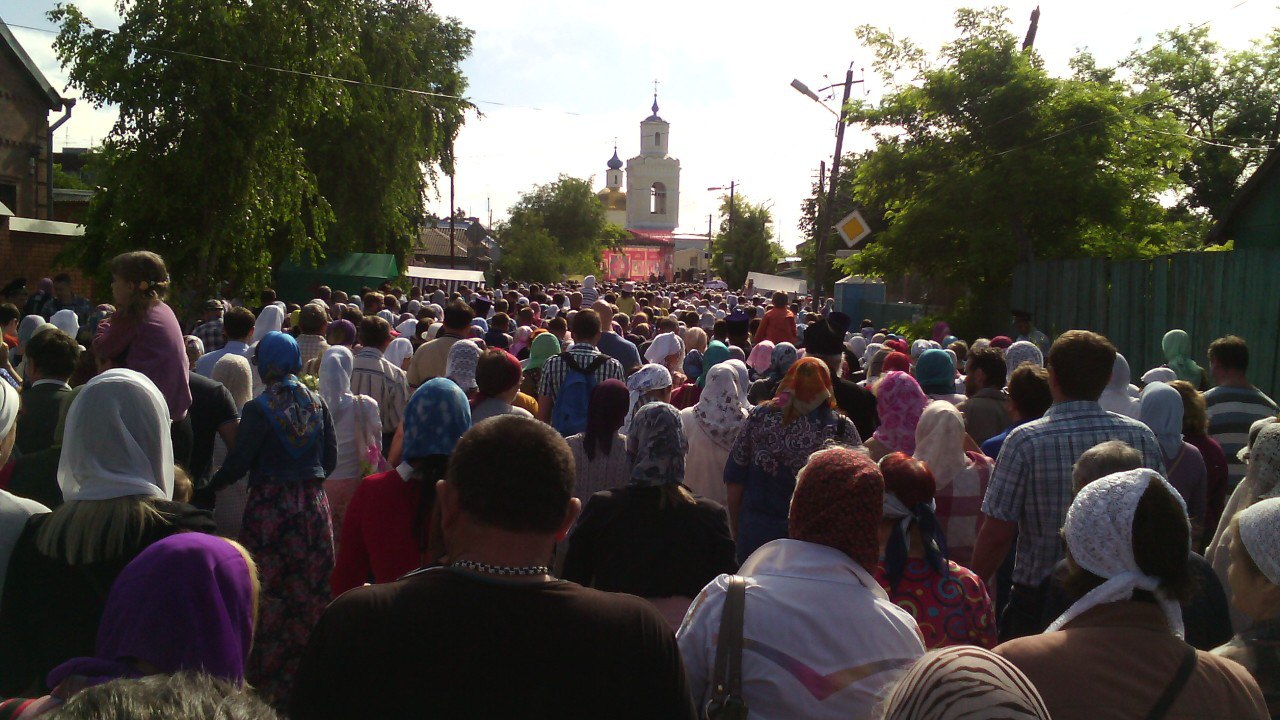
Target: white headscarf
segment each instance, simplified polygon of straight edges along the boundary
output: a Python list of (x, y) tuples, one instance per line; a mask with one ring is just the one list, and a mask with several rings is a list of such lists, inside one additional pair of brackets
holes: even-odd
[(929, 340), (923, 339), (918, 339), (913, 342), (909, 349), (910, 357), (912, 361), (916, 361), (923, 352), (933, 348)]
[(436, 339), (443, 326), (443, 322), (435, 322), (430, 325), (425, 334), (423, 340), (429, 340)]
[(397, 325), (395, 329), (401, 336), (406, 338), (414, 336), (417, 333), (418, 319), (410, 319), (404, 321)]
[(860, 334), (851, 334), (845, 344), (846, 348), (851, 352), (856, 359), (861, 360), (866, 353), (868, 343), (865, 337)]
[(1270, 498), (1258, 502), (1238, 514), (1239, 536), (1249, 556), (1270, 582), (1275, 585), (1280, 585), (1280, 498)]
[(253, 397), (253, 371), (248, 361), (244, 356), (234, 353), (228, 353), (217, 360), (211, 372), (211, 378), (224, 386), (231, 395), (238, 409), (242, 409)]
[(411, 341), (406, 337), (400, 337), (392, 340), (384, 352), (384, 358), (396, 367), (402, 367), (404, 360), (413, 354), (413, 349)]
[(1118, 352), (1113, 364), (1113, 369), (1109, 382), (1099, 399), (1099, 403), (1104, 410), (1136, 419), (1140, 417), (1140, 409), (1138, 400), (1130, 393), (1130, 367), (1126, 358)]
[(718, 364), (728, 366), (735, 370), (737, 382), (739, 403), (745, 410), (750, 410), (751, 406), (747, 396), (751, 385), (750, 372), (745, 362), (738, 359), (730, 359)]
[(1012, 344), (1005, 352), (1007, 370), (1006, 385), (1011, 378), (1014, 371), (1021, 365), (1030, 363), (1038, 367), (1043, 367), (1043, 354), (1039, 347), (1028, 341), (1019, 341)]
[(167, 500), (173, 498), (174, 470), (169, 413), (164, 397), (149, 378), (133, 370), (111, 369), (95, 377), (85, 384), (69, 408), (58, 472), (58, 481), (65, 500), (103, 500), (136, 495), (146, 495)]
[(75, 312), (70, 309), (62, 309), (54, 313), (49, 322), (75, 340), (77, 336), (79, 327), (79, 321)]
[(465, 339), (457, 341), (451, 348), (447, 358), (445, 376), (452, 380), (465, 392), (470, 393), (478, 388), (475, 378), (476, 369), (481, 352), (479, 346), (473, 340)]
[(1254, 423), (1250, 428), (1249, 443), (1238, 455), (1248, 464), (1245, 477), (1230, 494), (1211, 542), (1205, 555), (1218, 574), (1230, 596), (1230, 587), (1226, 580), (1226, 572), (1230, 562), (1230, 554), (1226, 543), (1225, 532), (1233, 517), (1259, 499), (1275, 494), (1280, 482), (1280, 423), (1274, 418), (1265, 418)]
[(1096, 606), (1130, 599), (1135, 590), (1145, 590), (1155, 594), (1173, 633), (1180, 638), (1185, 636), (1181, 608), (1176, 600), (1165, 595), (1157, 578), (1143, 573), (1136, 561), (1133, 548), (1133, 520), (1139, 501), (1152, 483), (1159, 483), (1182, 506), (1185, 515), (1186, 507), (1181, 495), (1157, 472), (1144, 468), (1110, 475), (1090, 483), (1080, 490), (1068, 510), (1063, 530), (1072, 559), (1081, 568), (1105, 580), (1075, 603), (1049, 626), (1046, 632), (1056, 631), (1072, 620)]
[(1166, 459), (1175, 458), (1182, 448), (1182, 426), (1184, 409), (1181, 394), (1169, 385), (1162, 382), (1154, 382), (1144, 388), (1140, 402), (1140, 421), (1152, 431), (1160, 445)]
[(730, 450), (747, 415), (747, 412), (739, 400), (739, 383), (736, 371), (724, 362), (712, 368), (693, 412), (694, 416), (715, 444), (723, 450)]
[(627, 378), (626, 383), (629, 391), (630, 401), (628, 411), (621, 432), (626, 435), (636, 411), (640, 406), (640, 401), (643, 395), (654, 390), (671, 387), (673, 382), (671, 374), (665, 366), (657, 363), (648, 363)]
[(0, 381), (0, 442), (5, 439), (16, 423), (20, 402), (20, 397), (18, 393), (9, 383)]
[(951, 484), (969, 465), (964, 449), (965, 426), (963, 416), (952, 403), (945, 401), (932, 401), (924, 409), (920, 416), (915, 429), (916, 443), (914, 458), (925, 463), (933, 474), (940, 488)]
[(1155, 382), (1163, 382), (1167, 383), (1172, 382), (1178, 379), (1176, 373), (1173, 369), (1162, 366), (1150, 369), (1140, 378), (1144, 384), (1149, 384)]
[[(654, 338), (644, 356), (647, 361), (651, 363), (665, 364), (667, 356), (684, 353), (684, 343), (674, 331), (660, 334)], [(680, 361), (677, 361), (677, 368)]]
[(322, 357), (319, 373), (318, 387), (319, 393), (333, 415), (337, 415), (340, 408), (344, 409), (352, 403), (354, 398), (350, 391), (351, 375), (353, 368), (353, 356), (350, 350), (343, 346), (334, 346), (325, 351)]
[(251, 340), (251, 344), (257, 343), (269, 333), (281, 331), (284, 318), (284, 311), (278, 306), (273, 304), (264, 307), (255, 322), (253, 334)]

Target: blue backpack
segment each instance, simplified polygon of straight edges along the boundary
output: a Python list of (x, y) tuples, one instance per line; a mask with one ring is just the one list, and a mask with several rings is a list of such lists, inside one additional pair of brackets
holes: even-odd
[(552, 425), (562, 436), (566, 437), (583, 432), (587, 425), (587, 412), (591, 394), (596, 384), (595, 371), (609, 358), (603, 354), (599, 355), (585, 368), (578, 365), (571, 353), (565, 352), (559, 356), (567, 368), (565, 378), (556, 397), (552, 412)]

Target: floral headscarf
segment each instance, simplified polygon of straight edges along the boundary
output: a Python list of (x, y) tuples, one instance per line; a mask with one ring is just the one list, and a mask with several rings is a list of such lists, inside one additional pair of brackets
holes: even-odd
[(789, 536), (794, 539), (828, 546), (843, 552), (868, 571), (873, 571), (879, 558), (879, 529), (882, 517), (884, 482), (879, 469), (864, 453), (846, 447), (833, 447), (813, 453), (798, 474), (789, 514)]
[(913, 376), (903, 372), (891, 371), (884, 375), (876, 386), (877, 408), (880, 424), (873, 437), (890, 452), (914, 453), (916, 444), (916, 428), (921, 415), (929, 400)]
[(680, 414), (671, 404), (654, 402), (643, 406), (635, 415), (627, 441), (628, 454), (634, 458), (631, 474), (631, 484), (656, 486), (683, 483), (688, 444), (683, 432)]
[(697, 403), (693, 410), (693, 414), (703, 429), (720, 449), (728, 451), (731, 447), (747, 415), (747, 411), (740, 402), (737, 372), (726, 364), (713, 368)]
[(277, 331), (272, 331), (264, 336), (257, 346), (255, 357), (260, 377), (269, 384), (255, 400), (266, 414), (269, 424), (288, 453), (295, 459), (300, 458), (321, 440), (324, 429), (323, 402), (301, 383), (296, 376), (302, 365), (299, 347), (293, 337)]
[(766, 373), (766, 377), (771, 380), (780, 382), (787, 373), (798, 357), (798, 350), (791, 342), (777, 343), (771, 354), (770, 365)]
[(446, 365), (446, 377), (456, 383), (465, 393), (471, 393), (477, 389), (475, 378), (476, 369), (479, 357), (482, 353), (478, 344), (471, 340), (458, 340), (450, 349)]
[(409, 461), (435, 455), (450, 455), (461, 437), (471, 426), (471, 414), (468, 399), (456, 383), (446, 378), (433, 378), (417, 389), (411, 397), (405, 409), (403, 441), (403, 460)]
[(835, 408), (831, 378), (826, 364), (815, 358), (807, 357), (794, 362), (779, 386), (774, 402), (776, 407), (783, 411), (782, 424), (787, 425), (799, 417), (805, 416), (824, 405), (831, 409)]
[(1043, 367), (1043, 354), (1039, 347), (1028, 341), (1019, 341), (1010, 345), (1005, 352), (1005, 356), (1007, 371), (1007, 383), (1014, 371), (1022, 365), (1030, 363), (1037, 367)]
[(672, 387), (673, 381), (671, 374), (663, 365), (655, 363), (648, 363), (627, 378), (626, 383), (629, 393), (630, 399), (627, 419), (624, 423), (622, 433), (630, 434), (630, 427), (636, 413), (645, 403), (643, 397), (651, 391)]

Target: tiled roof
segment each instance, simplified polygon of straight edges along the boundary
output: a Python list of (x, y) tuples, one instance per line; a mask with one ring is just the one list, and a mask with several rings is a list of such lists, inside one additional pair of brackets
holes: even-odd
[[(450, 251), (449, 230), (445, 228), (425, 227), (420, 233), (413, 245), (413, 253), (431, 256), (447, 257), (451, 255)], [(461, 228), (456, 228), (454, 238), (454, 251), (453, 256), (457, 258), (468, 258), (470, 243)], [(484, 253), (482, 245), (479, 252)]]

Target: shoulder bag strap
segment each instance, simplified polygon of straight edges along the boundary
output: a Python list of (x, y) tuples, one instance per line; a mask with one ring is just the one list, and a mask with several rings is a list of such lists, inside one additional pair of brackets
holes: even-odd
[(1146, 716), (1146, 720), (1160, 720), (1165, 717), (1187, 683), (1197, 663), (1196, 651), (1194, 647), (1188, 645), (1181, 663), (1174, 677), (1169, 685)]
[(746, 582), (744, 577), (732, 574), (729, 578), (725, 602), (723, 607), (716, 653), (716, 662), (713, 680), (713, 692), (705, 717), (716, 718), (725, 715), (733, 716), (732, 711), (721, 713), (732, 705), (745, 708), (741, 693), (742, 669), (743, 630)]
[(1177, 468), (1183, 459), (1186, 451), (1186, 445), (1184, 442), (1180, 447), (1178, 453), (1169, 466), (1166, 474), (1171, 476), (1176, 468)]

